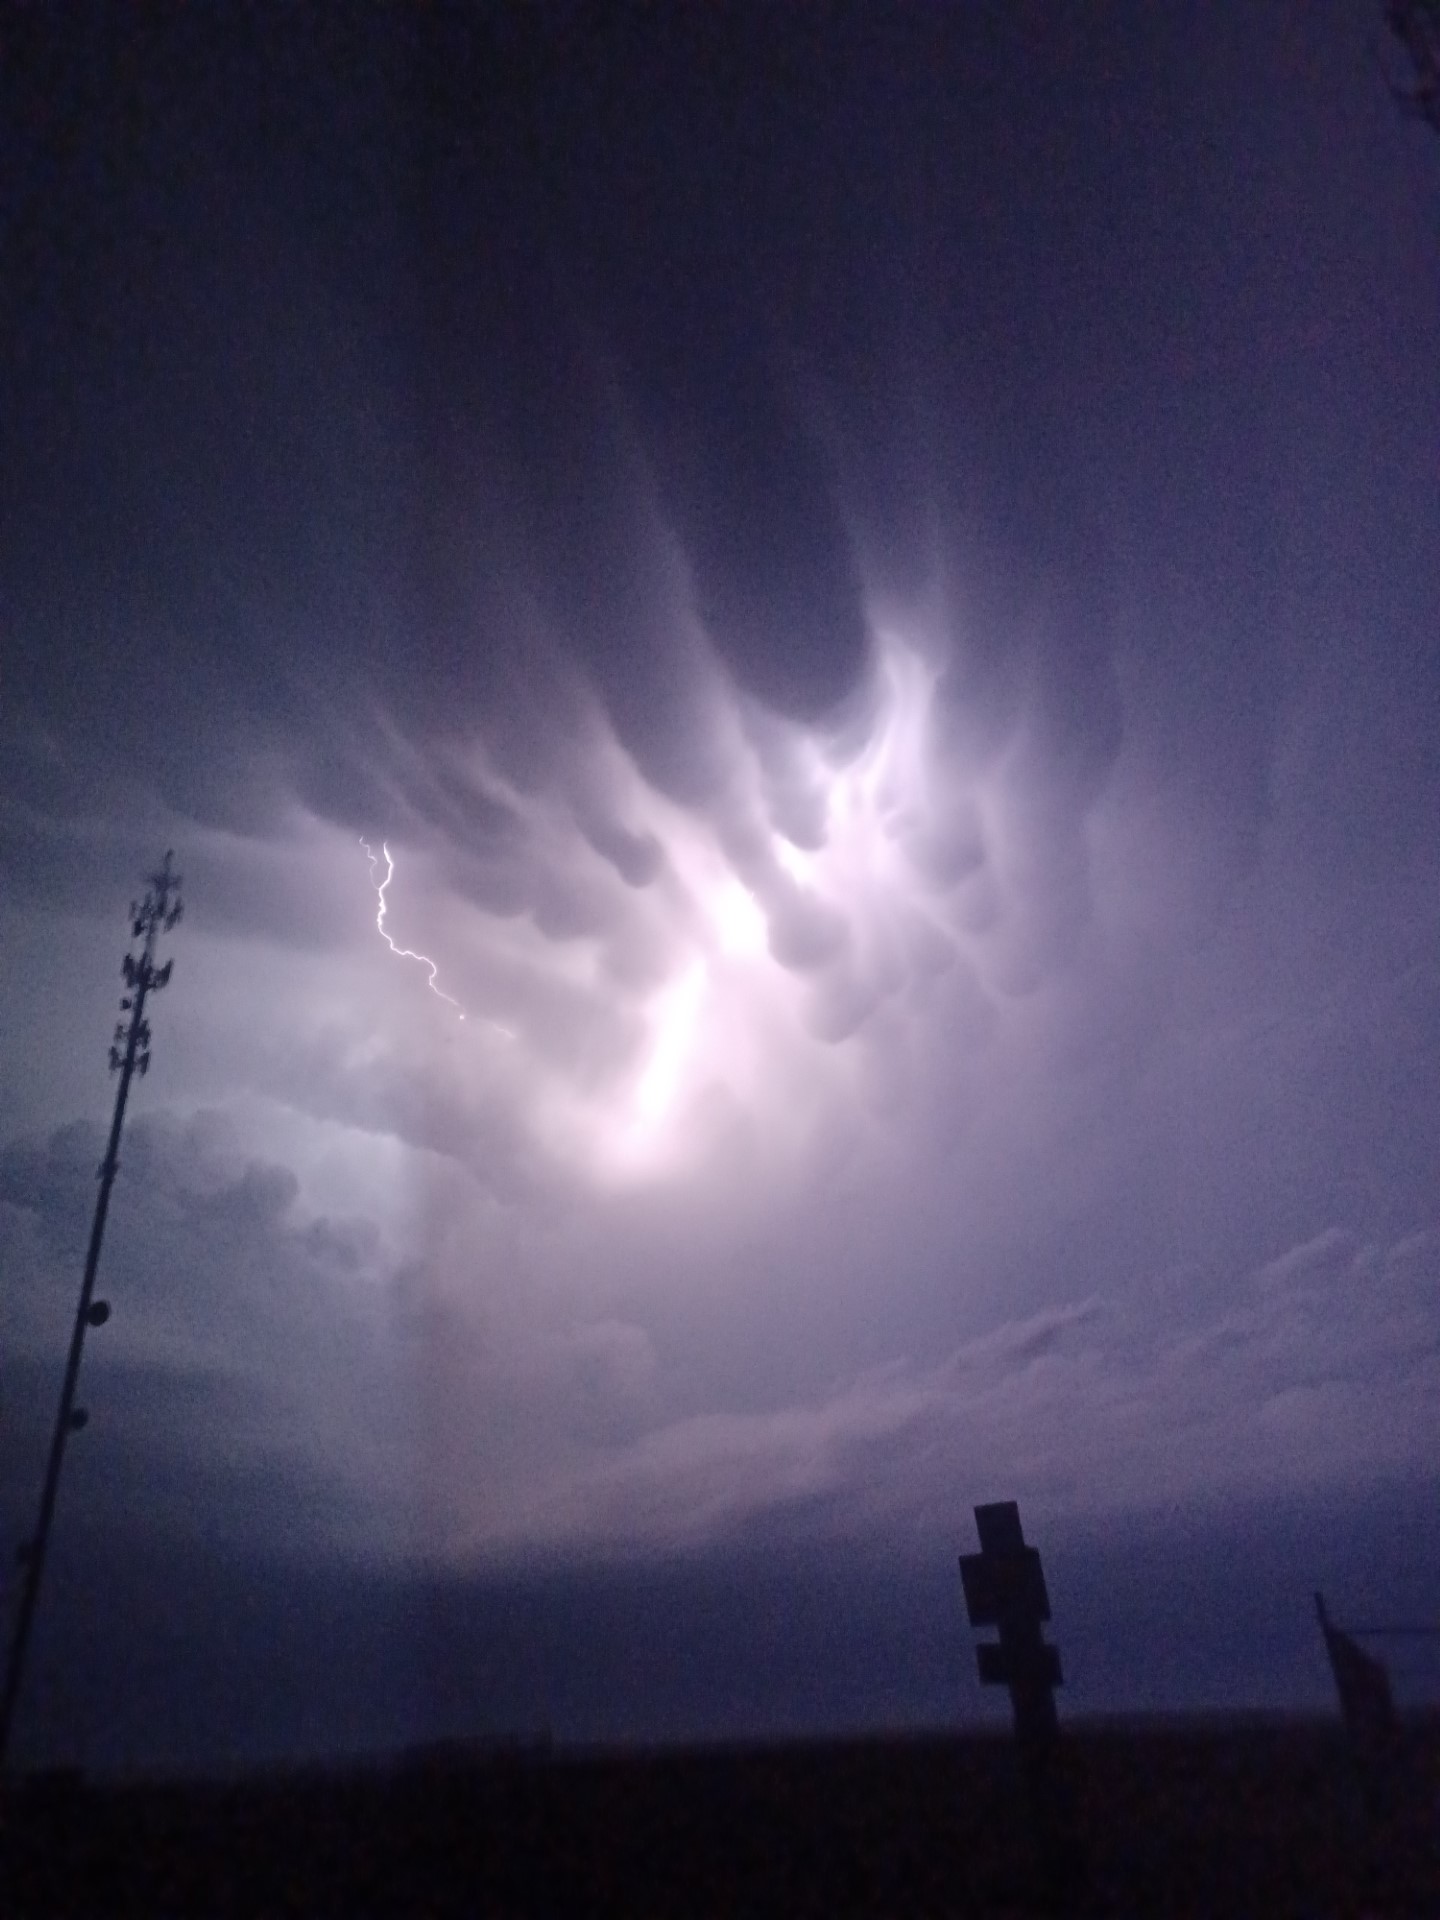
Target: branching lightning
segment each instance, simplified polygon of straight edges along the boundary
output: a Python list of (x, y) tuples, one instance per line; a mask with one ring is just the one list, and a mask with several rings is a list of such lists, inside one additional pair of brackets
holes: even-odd
[(371, 879), (376, 888), (377, 902), (376, 928), (392, 953), (398, 957), (415, 960), (427, 969), (429, 990), (439, 999), (454, 1009), (459, 1019), (465, 1021), (466, 1015), (459, 1002), (438, 986), (438, 966), (429, 956), (398, 946), (384, 925), (387, 912), (386, 891), (394, 875), (394, 862), (386, 843), (382, 842), (381, 854), (387, 866), (383, 880), (377, 878), (379, 859), (362, 836), (360, 842), (369, 863)]

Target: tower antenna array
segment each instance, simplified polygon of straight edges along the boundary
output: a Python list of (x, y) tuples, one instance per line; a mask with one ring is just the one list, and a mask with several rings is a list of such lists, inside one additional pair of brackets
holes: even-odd
[(92, 1298), (112, 1187), (119, 1167), (118, 1151), (131, 1082), (135, 1074), (145, 1075), (150, 1061), (151, 1028), (145, 1014), (148, 997), (168, 985), (174, 961), (156, 965), (157, 941), (181, 920), (180, 875), (173, 870), (173, 853), (167, 852), (159, 870), (151, 875), (144, 898), (131, 906), (131, 934), (140, 952), (127, 951), (121, 963), (126, 992), (119, 1005), (128, 1017), (117, 1024), (109, 1053), (109, 1067), (119, 1078), (107, 1149), (98, 1172), (99, 1186), (55, 1426), (51, 1440), (35, 1535), (21, 1550), (23, 1582), (0, 1698), (0, 1777), (4, 1770), (43, 1571), (66, 1442), (87, 1423), (85, 1410), (74, 1405), (86, 1330), (103, 1325), (111, 1313), (108, 1302)]

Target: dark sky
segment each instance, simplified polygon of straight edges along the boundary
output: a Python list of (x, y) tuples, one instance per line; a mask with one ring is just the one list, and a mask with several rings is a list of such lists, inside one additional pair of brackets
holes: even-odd
[[(90, 1340), (19, 1751), (28, 1758), (201, 1769), (547, 1724), (562, 1738), (681, 1738), (981, 1717), (955, 1567), (977, 1501), (1015, 1496), (1047, 1562), (1071, 1710), (1320, 1704), (1328, 1686), (1308, 1595), (1323, 1585), (1338, 1617), (1433, 1617), (1440, 1600), (1440, 963), (1440, 147), (1385, 91), (1378, 6), (1115, 4), (7, 9), (0, 35), (0, 986), (0, 1519), (8, 1543), (29, 1527), (101, 1155), (125, 905), (166, 845), (185, 873), (187, 912), (126, 1141), (101, 1278), (115, 1317)], [(1395, 1676), (1403, 1698), (1435, 1697), (1440, 1671), (1417, 1655)]]

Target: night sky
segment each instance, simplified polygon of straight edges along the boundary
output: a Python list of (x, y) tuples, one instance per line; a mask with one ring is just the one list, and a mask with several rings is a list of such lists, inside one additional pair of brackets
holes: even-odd
[[(1070, 1712), (1328, 1704), (1312, 1588), (1344, 1619), (1435, 1619), (1440, 1599), (1440, 143), (1386, 91), (1378, 5), (866, 4), (785, 6), (6, 7), (0, 37), (0, 1565), (31, 1527), (104, 1143), (127, 905), (168, 846), (185, 876), (186, 913), (125, 1140), (100, 1279), (114, 1317), (90, 1337), (15, 1757), (187, 1771), (549, 1728), (559, 1740), (686, 1739), (973, 1722), (1005, 1711), (977, 1682), (956, 1569), (977, 1501), (1015, 1497), (1046, 1562)], [(1440, 1695), (1440, 1656), (1416, 1643), (1394, 1668), (1402, 1700)]]

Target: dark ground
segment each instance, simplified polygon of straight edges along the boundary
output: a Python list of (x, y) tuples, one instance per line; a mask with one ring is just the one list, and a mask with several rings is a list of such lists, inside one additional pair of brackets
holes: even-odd
[[(1037, 1911), (1014, 1755), (1007, 1739), (976, 1735), (630, 1755), (435, 1752), (396, 1766), (211, 1786), (89, 1786), (60, 1777), (17, 1784), (4, 1803), (4, 1914), (190, 1915), (906, 1915)], [(1089, 1911), (1121, 1915), (1440, 1915), (1440, 1719), (1405, 1727), (1405, 1794), (1387, 1829), (1369, 1825), (1339, 1727), (1320, 1723), (1131, 1725), (1072, 1730), (1066, 1742), (1090, 1876)]]

